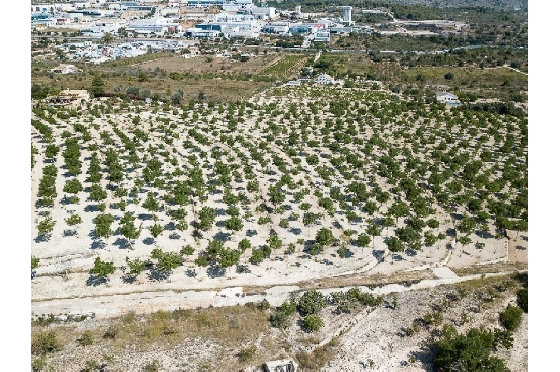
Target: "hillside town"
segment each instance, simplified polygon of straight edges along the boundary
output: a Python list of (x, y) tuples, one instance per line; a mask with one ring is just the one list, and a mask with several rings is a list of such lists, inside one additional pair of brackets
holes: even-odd
[[(31, 4), (31, 32), (39, 34), (50, 28), (67, 29), (66, 35), (72, 39), (59, 46), (68, 59), (86, 59), (94, 65), (118, 58), (134, 57), (151, 51), (168, 50), (177, 51), (196, 46), (198, 40), (203, 39), (217, 42), (225, 40), (251, 40), (269, 36), (282, 37), (299, 36), (303, 42), (292, 46), (303, 49), (310, 48), (314, 42), (330, 42), (332, 35), (347, 35), (351, 33), (370, 35), (375, 33), (384, 34), (407, 33), (417, 35), (436, 35), (440, 33), (454, 33), (459, 34), (469, 28), (466, 23), (439, 20), (418, 22), (395, 20), (387, 9), (360, 9), (361, 13), (384, 14), (392, 21), (378, 25), (358, 25), (352, 19), (352, 6), (340, 6), (339, 15), (323, 13), (303, 13), (300, 5), (285, 11), (268, 6), (262, 1), (254, 4), (252, 0), (171, 0), (164, 2), (142, 1), (113, 1), (98, 0), (86, 2)], [(131, 42), (111, 43), (117, 37)]]

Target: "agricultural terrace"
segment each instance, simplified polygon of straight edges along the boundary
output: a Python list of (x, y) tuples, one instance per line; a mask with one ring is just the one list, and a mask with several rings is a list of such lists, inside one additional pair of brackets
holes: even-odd
[(280, 80), (282, 79), (286, 79), (292, 76), (296, 76), (299, 72), (304, 66), (306, 62), (308, 57), (304, 55), (292, 54), (286, 54), (281, 58), (274, 63), (264, 69), (260, 74), (266, 76), (272, 76), (276, 77)]
[[(37, 105), (32, 113), (32, 255), (39, 259), (32, 288), (32, 300), (160, 290), (181, 290), (246, 285), (284, 285), (361, 271), (390, 273), (445, 262), (449, 267), (460, 268), (504, 257), (505, 230), (527, 231), (527, 113), (509, 104), (493, 103), (468, 104), (452, 109), (410, 96), (391, 94), (373, 83), (365, 88), (296, 87), (272, 88), (247, 100), (222, 104), (194, 101), (179, 107), (113, 99), (94, 100), (86, 111), (74, 112)], [(286, 65), (297, 66), (296, 59)]]

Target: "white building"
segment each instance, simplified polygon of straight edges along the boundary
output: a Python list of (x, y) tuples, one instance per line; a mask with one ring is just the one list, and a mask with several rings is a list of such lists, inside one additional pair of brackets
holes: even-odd
[(268, 23), (262, 27), (262, 32), (265, 33), (275, 34), (286, 35), (289, 33), (290, 27), (290, 23), (288, 22), (274, 22), (272, 23)]
[(332, 84), (336, 82), (334, 78), (327, 74), (321, 74), (316, 78), (315, 82), (319, 84)]
[(256, 7), (252, 8), (251, 12), (255, 17), (255, 18), (264, 20), (277, 18), (278, 14), (276, 12), (276, 8), (272, 7)]
[(315, 34), (314, 41), (321, 42), (330, 42), (330, 31), (328, 30), (321, 30), (323, 31), (319, 31)]
[(343, 22), (348, 25), (349, 25), (352, 23), (351, 16), (352, 7), (350, 6), (342, 6), (343, 12)]
[(458, 97), (458, 96), (452, 94), (447, 92), (441, 91), (436, 91), (435, 93), (435, 97), (437, 102), (444, 103), (447, 105), (461, 105), (461, 103)]

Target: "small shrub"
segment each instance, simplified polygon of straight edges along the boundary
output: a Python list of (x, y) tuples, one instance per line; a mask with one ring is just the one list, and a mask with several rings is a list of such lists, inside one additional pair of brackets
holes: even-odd
[(92, 345), (93, 343), (93, 334), (91, 331), (87, 330), (82, 333), (82, 334), (77, 340), (77, 341), (81, 346), (85, 346)]
[(268, 310), (270, 308), (270, 304), (267, 299), (263, 299), (257, 306), (258, 309), (261, 310)]
[(92, 372), (97, 371), (101, 369), (101, 367), (97, 361), (93, 360), (89, 360), (87, 361), (86, 362), (84, 368), (81, 369), (81, 372)]
[(45, 354), (49, 352), (53, 352), (61, 349), (61, 346), (57, 338), (56, 332), (52, 331), (46, 331), (44, 332), (40, 332), (32, 342), (31, 348), (33, 354)]
[(155, 372), (159, 371), (161, 367), (161, 363), (157, 360), (152, 360), (152, 361), (148, 363), (144, 366), (143, 371), (148, 372)]
[(240, 360), (240, 361), (244, 362), (249, 360), (253, 358), (256, 351), (256, 348), (253, 344), (252, 346), (245, 348), (241, 349), (238, 353), (237, 355)]
[(324, 323), (320, 317), (320, 316), (314, 314), (310, 314), (306, 316), (305, 317), (302, 322), (304, 330), (308, 332), (313, 332), (318, 330), (325, 325), (324, 324)]
[(103, 335), (103, 338), (109, 339), (116, 339), (116, 337), (118, 333), (118, 328), (115, 326), (109, 326), (109, 327), (105, 332)]
[(39, 372), (45, 370), (47, 367), (47, 363), (45, 359), (45, 357), (41, 357), (34, 359), (31, 364), (32, 372)]
[(517, 296), (517, 303), (520, 308), (526, 313), (528, 313), (528, 288), (523, 288), (518, 291)]
[(284, 302), (281, 306), (282, 310), (285, 314), (289, 316), (295, 314), (295, 313), (297, 309), (297, 302), (293, 299), (292, 299)]
[(314, 314), (318, 312), (327, 305), (325, 297), (319, 292), (315, 290), (311, 290), (304, 293), (300, 299), (298, 303), (299, 309), (304, 315), (310, 314)]
[(279, 310), (272, 314), (271, 315), (269, 319), (272, 327), (279, 328), (284, 329), (282, 328), (287, 328), (289, 325), (289, 317), (284, 311), (280, 310)]
[(523, 311), (520, 307), (508, 305), (504, 311), (499, 314), (499, 320), (503, 327), (509, 331), (513, 331), (518, 328), (521, 323)]

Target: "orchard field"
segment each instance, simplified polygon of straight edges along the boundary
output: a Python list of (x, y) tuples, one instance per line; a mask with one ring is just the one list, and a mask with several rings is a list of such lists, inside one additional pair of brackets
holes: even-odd
[(302, 283), (309, 280), (346, 275), (353, 272), (376, 272), (387, 274), (444, 263), (453, 268), (464, 268), (478, 263), (507, 260), (505, 229), (512, 230), (525, 239), (527, 227), (527, 113), (510, 104), (475, 103), (451, 109), (413, 96), (391, 94), (376, 83), (359, 88), (299, 87), (272, 88), (247, 100), (223, 104), (199, 101), (176, 107), (115, 99), (93, 100), (83, 112), (59, 110), (38, 103), (32, 114), (32, 252), (36, 274), (32, 287), (32, 301), (168, 289), (179, 290)]

